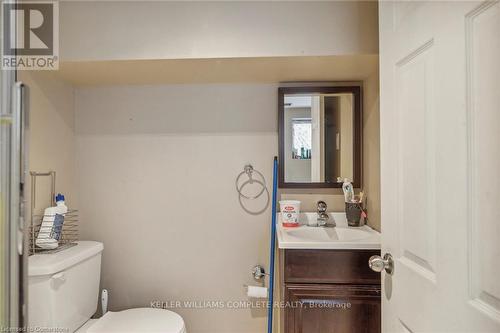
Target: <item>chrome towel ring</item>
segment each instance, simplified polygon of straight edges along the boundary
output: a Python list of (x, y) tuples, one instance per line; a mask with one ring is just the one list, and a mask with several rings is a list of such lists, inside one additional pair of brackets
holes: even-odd
[[(267, 190), (264, 176), (258, 171), (254, 169), (252, 165), (249, 164), (244, 166), (244, 170), (237, 176), (235, 184), (236, 185), (236, 189), (240, 196), (246, 199), (252, 200), (257, 198), (261, 196), (264, 191)], [(254, 182), (260, 184), (262, 187), (261, 191), (257, 194), (253, 196), (249, 196), (245, 195), (242, 191), (245, 186), (249, 184), (253, 184)], [(239, 186), (240, 179), (245, 173), (249, 179), (245, 181)], [(254, 179), (253, 176), (254, 171), (262, 180)]]
[[(248, 164), (244, 166), (244, 170), (238, 175), (235, 182), (235, 186), (237, 191), (239, 195), (239, 200), (240, 204), (245, 211), (251, 214), (256, 215), (263, 213), (268, 207), (270, 198), (266, 183), (265, 178), (262, 173), (254, 169), (252, 165)], [(258, 211), (252, 211), (247, 209), (243, 204), (242, 199), (253, 200), (258, 198), (265, 193), (267, 198), (266, 203), (264, 208)], [(243, 193), (244, 188), (249, 184), (253, 184), (255, 183), (259, 184), (261, 187), (260, 191), (255, 195), (247, 195)], [(240, 184), (240, 181), (243, 175), (248, 175), (248, 179), (244, 181)], [(253, 176), (256, 174), (260, 179), (257, 179)]]

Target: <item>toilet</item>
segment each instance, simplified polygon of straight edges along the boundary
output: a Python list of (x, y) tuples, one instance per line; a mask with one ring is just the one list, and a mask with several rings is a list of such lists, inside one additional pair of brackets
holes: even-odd
[(55, 329), (66, 332), (89, 333), (110, 333), (114, 332), (129, 333), (143, 332), (174, 333), (186, 333), (184, 322), (181, 316), (174, 312), (165, 309), (145, 308), (136, 308), (115, 312), (108, 311), (100, 319), (90, 319), (97, 309), (98, 303), (101, 257), (103, 249), (103, 243), (91, 241), (79, 241), (76, 246), (52, 254), (37, 254), (29, 257), (28, 272), (28, 325), (32, 330)]

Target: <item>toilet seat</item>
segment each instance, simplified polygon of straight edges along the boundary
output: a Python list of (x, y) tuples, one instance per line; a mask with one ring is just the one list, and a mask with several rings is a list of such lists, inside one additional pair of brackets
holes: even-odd
[(184, 322), (181, 316), (174, 312), (165, 309), (145, 308), (136, 308), (115, 312), (109, 311), (88, 328), (87, 333), (111, 333), (115, 332), (126, 333), (153, 333), (186, 333)]

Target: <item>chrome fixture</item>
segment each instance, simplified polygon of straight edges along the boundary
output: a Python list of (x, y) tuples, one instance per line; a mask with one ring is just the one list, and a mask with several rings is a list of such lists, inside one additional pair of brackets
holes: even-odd
[(394, 262), (391, 254), (390, 253), (386, 253), (383, 258), (377, 255), (371, 256), (369, 259), (369, 266), (373, 271), (377, 272), (381, 272), (385, 269), (386, 273), (392, 275), (392, 274), (394, 270)]
[[(246, 199), (253, 200), (257, 198), (264, 193), (267, 189), (264, 176), (258, 171), (254, 169), (252, 165), (248, 164), (244, 166), (244, 170), (237, 176), (235, 184), (236, 185), (236, 189), (240, 196)], [(242, 190), (248, 184), (252, 184), (256, 183), (261, 186), (261, 190), (256, 194), (252, 196), (250, 195), (245, 195)], [(240, 179), (245, 173), (248, 177), (248, 180), (244, 181), (240, 186), (239, 183)], [(254, 173), (258, 175), (262, 180), (256, 179), (253, 176)]]
[(326, 212), (327, 208), (327, 204), (325, 202), (321, 200), (317, 202), (317, 211), (318, 215), (317, 220), (317, 226), (322, 227), (334, 227), (336, 226), (335, 222), (329, 223), (328, 222), (330, 218), (330, 216)]
[[(242, 173), (241, 171), (236, 178), (235, 184), (238, 195), (239, 202), (242, 208), (248, 213), (254, 215), (258, 215), (265, 212), (270, 202), (270, 195), (266, 183), (265, 178), (262, 173), (252, 167), (251, 163), (244, 166)], [(243, 204), (243, 200), (254, 200), (258, 198), (263, 195), (264, 193), (266, 197), (263, 206), (263, 208), (259, 210), (250, 210)], [(257, 193), (253, 195), (249, 194), (245, 194), (243, 190), (248, 184), (258, 184), (261, 188)], [(245, 175), (249, 178), (240, 183), (241, 177)], [(257, 178), (253, 176), (257, 174)]]
[(266, 273), (263, 267), (259, 265), (257, 265), (253, 267), (251, 272), (255, 280), (260, 280), (267, 275), (269, 275), (270, 274)]

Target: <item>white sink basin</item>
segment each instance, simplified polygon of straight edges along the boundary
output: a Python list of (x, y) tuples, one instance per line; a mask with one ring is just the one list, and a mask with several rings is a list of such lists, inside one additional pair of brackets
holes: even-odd
[(302, 225), (298, 227), (288, 228), (282, 226), (280, 214), (278, 214), (278, 224), (277, 228), (278, 244), (279, 248), (284, 249), (380, 249), (380, 234), (376, 231), (367, 226), (357, 227), (348, 227), (345, 215), (345, 213), (329, 213), (331, 220), (335, 221), (337, 227), (312, 227), (307, 225), (307, 221), (316, 221), (317, 213), (301, 213), (300, 220)]
[(322, 242), (337, 241), (351, 241), (362, 240), (367, 238), (371, 236), (371, 235), (368, 231), (361, 229), (346, 228), (342, 227), (336, 228), (324, 228), (304, 227), (299, 228), (295, 228), (294, 230), (289, 230), (285, 231), (287, 235), (290, 239), (312, 241)]

